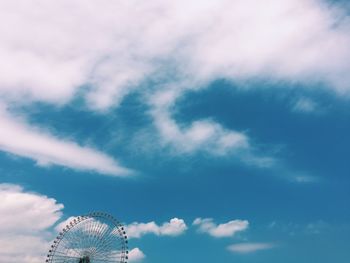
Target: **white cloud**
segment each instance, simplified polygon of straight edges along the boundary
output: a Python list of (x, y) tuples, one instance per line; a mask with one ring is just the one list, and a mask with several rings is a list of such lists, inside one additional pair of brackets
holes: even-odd
[(295, 103), (293, 107), (293, 110), (297, 112), (307, 113), (311, 113), (317, 111), (319, 108), (318, 104), (316, 102), (309, 98), (299, 98)]
[(320, 179), (314, 176), (306, 175), (298, 175), (294, 177), (293, 180), (294, 181), (298, 183), (315, 183), (320, 181)]
[(192, 153), (200, 150), (204, 150), (210, 153), (217, 154), (226, 154), (228, 151), (249, 150), (249, 141), (246, 135), (242, 133), (226, 129), (219, 124), (211, 120), (198, 120), (193, 122), (189, 125), (182, 125), (176, 122), (172, 117), (172, 112), (176, 101), (181, 94), (176, 90), (170, 89), (170, 90), (158, 92), (152, 97), (150, 102), (153, 107), (152, 114), (155, 126), (159, 132), (162, 141), (164, 146), (170, 146), (179, 153)]
[(157, 225), (154, 221), (146, 223), (141, 223), (135, 222), (126, 226), (127, 233), (129, 238), (139, 238), (147, 234), (152, 234), (160, 236), (177, 236), (183, 234), (187, 229), (187, 227), (183, 219), (174, 218), (167, 222), (166, 222), (161, 225)]
[[(28, 263), (33, 263), (44, 262), (48, 251), (56, 232), (61, 231), (65, 225), (76, 217), (70, 217), (56, 225), (57, 222), (61, 220), (63, 205), (58, 203), (55, 199), (36, 193), (25, 191), (20, 185), (6, 184), (0, 184), (0, 262), (13, 263), (19, 262)], [(175, 218), (168, 222), (163, 224), (157, 233), (161, 235), (176, 235), (185, 230), (184, 222), (180, 219)], [(129, 262), (140, 262), (147, 256), (138, 248), (133, 248), (129, 253)]]
[(226, 78), (232, 80), (242, 80), (258, 77), (296, 81), (323, 81), (329, 83), (339, 91), (349, 91), (348, 78), (350, 52), (348, 48), (350, 40), (349, 31), (349, 20), (340, 5), (327, 6), (326, 2), (321, 0), (269, 0), (262, 2), (258, 0), (247, 0), (229, 1), (225, 0), (207, 1), (167, 1), (153, 0), (145, 2), (135, 1), (89, 0), (88, 2), (81, 0), (53, 2), (38, 0), (35, 6), (22, 0), (19, 5), (10, 0), (3, 0), (0, 13), (1, 21), (0, 33), (1, 40), (0, 53), (3, 62), (0, 68), (0, 93), (9, 99), (22, 100), (42, 100), (57, 103), (63, 103), (70, 100), (84, 83), (90, 85), (85, 94), (92, 108), (105, 108), (118, 103), (128, 93), (145, 80), (152, 79), (158, 82), (167, 82), (169, 73), (177, 79), (206, 83), (217, 78)]
[(61, 165), (76, 169), (95, 171), (104, 174), (114, 175), (119, 176), (131, 174), (131, 171), (119, 165), (113, 158), (94, 149), (87, 147), (81, 146), (74, 142), (56, 137), (36, 127), (30, 126), (22, 120), (13, 117), (0, 108), (0, 120), (1, 124), (0, 135), (0, 150), (11, 153), (16, 155), (33, 159), (40, 165), (51, 165), (49, 164)]
[(248, 148), (248, 139), (244, 134), (237, 132), (228, 130), (224, 128), (219, 124), (212, 121), (204, 120), (195, 121), (189, 125), (191, 126), (180, 128), (178, 124), (171, 118), (167, 112), (163, 112), (155, 116), (155, 124), (158, 129), (164, 144), (173, 146), (179, 153), (190, 153), (199, 150), (205, 150), (217, 154), (222, 154), (233, 149), (244, 149)]
[(212, 236), (217, 238), (226, 237), (230, 237), (234, 236), (237, 232), (239, 232), (243, 231), (247, 229), (250, 223), (246, 220), (232, 220), (226, 223), (216, 225), (211, 218), (196, 218), (193, 223), (193, 225), (198, 226), (198, 231), (202, 233), (207, 233)]
[(167, 222), (163, 223), (163, 224), (164, 225), (160, 226), (159, 231), (160, 235), (175, 236), (177, 236), (183, 234), (187, 229), (187, 227), (183, 219), (174, 218)]
[(128, 259), (129, 257), (129, 262), (139, 262), (141, 261), (146, 257), (144, 253), (138, 248), (133, 248), (135, 249), (132, 249), (129, 253)]
[(307, 234), (311, 234), (316, 235), (320, 234), (326, 230), (330, 227), (330, 224), (321, 220), (320, 221), (312, 222), (306, 225), (305, 227), (305, 231)]
[(240, 243), (236, 244), (233, 244), (227, 247), (228, 250), (232, 252), (244, 254), (255, 252), (257, 251), (270, 249), (275, 247), (275, 245), (270, 243)]
[(0, 184), (0, 248), (0, 262), (14, 263), (16, 262), (35, 263), (44, 261), (52, 237), (49, 230), (62, 215), (63, 205), (57, 203), (54, 199), (35, 193), (25, 192), (20, 186), (7, 184)]
[[(239, 83), (258, 78), (273, 81), (300, 82), (306, 84), (322, 82), (341, 94), (349, 92), (350, 20), (340, 5), (328, 6), (324, 0), (239, 0), (235, 1), (219, 0), (214, 1), (158, 0), (145, 1), (97, 0), (72, 0), (53, 1), (37, 0), (35, 5), (26, 1), (3, 0), (0, 12), (0, 56), (2, 60), (0, 67), (0, 98), (5, 103), (29, 103), (33, 101), (43, 101), (55, 104), (67, 103), (78, 94), (84, 97), (90, 109), (105, 110), (120, 103), (126, 95), (148, 83), (156, 83), (143, 91), (151, 97), (159, 90), (168, 90), (170, 84), (181, 94), (195, 87), (205, 87), (212, 81), (223, 78)], [(216, 153), (225, 153), (229, 150), (245, 147), (248, 141), (244, 134), (226, 129), (219, 124), (209, 120), (198, 120), (184, 128), (172, 118), (169, 111), (161, 112), (162, 108), (153, 114), (155, 124), (164, 141), (186, 152), (194, 152), (201, 148)], [(59, 156), (48, 158), (50, 162), (113, 174), (120, 173), (122, 168), (108, 157), (84, 148), (84, 155), (71, 163)], [(59, 145), (79, 153), (82, 148), (62, 141)], [(44, 135), (43, 140), (56, 146), (54, 138)], [(106, 168), (97, 163), (89, 164), (92, 156), (96, 157)], [(36, 153), (45, 161), (41, 153)]]

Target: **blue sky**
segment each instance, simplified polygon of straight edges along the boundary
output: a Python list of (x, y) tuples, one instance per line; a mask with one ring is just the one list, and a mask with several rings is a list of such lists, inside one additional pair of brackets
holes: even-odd
[(109, 212), (127, 225), (133, 262), (293, 262), (347, 263), (350, 259), (349, 159), (350, 106), (349, 102), (350, 34), (349, 10), (346, 3), (315, 0), (226, 1), (135, 1), (74, 1), (57, 3), (40, 1), (40, 7), (35, 8), (26, 2), (4, 1), (0, 17), (9, 27), (0, 27), (0, 54), (4, 57), (0, 72), (0, 224), (0, 262), (17, 262), (19, 257), (27, 262), (40, 262), (57, 230), (57, 225), (74, 216), (97, 210)]

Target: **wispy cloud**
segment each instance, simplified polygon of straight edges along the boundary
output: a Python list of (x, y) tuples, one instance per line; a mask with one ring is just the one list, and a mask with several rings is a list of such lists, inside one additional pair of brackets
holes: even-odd
[(293, 181), (299, 183), (315, 183), (320, 182), (320, 178), (316, 177), (317, 176), (306, 175), (300, 174), (302, 175), (298, 175), (292, 178)]
[(153, 106), (152, 115), (154, 119), (154, 124), (159, 132), (162, 142), (167, 146), (171, 146), (177, 153), (192, 153), (199, 150), (206, 151), (213, 154), (225, 154), (230, 151), (248, 150), (249, 146), (248, 137), (244, 134), (239, 132), (226, 129), (216, 122), (209, 120), (198, 120), (186, 126), (179, 124), (172, 118), (172, 109), (176, 101), (177, 97), (172, 89), (164, 92), (159, 92), (152, 97), (151, 102)]
[(139, 238), (147, 234), (152, 234), (160, 236), (177, 236), (182, 234), (187, 230), (187, 226), (184, 220), (182, 219), (174, 218), (167, 222), (166, 222), (161, 225), (157, 225), (154, 221), (146, 223), (141, 223), (135, 222), (126, 226), (127, 232), (129, 237), (132, 238)]
[[(8, 26), (0, 28), (0, 55), (4, 66), (0, 66), (0, 100), (5, 104), (17, 103), (27, 104), (38, 101), (61, 105), (69, 102), (78, 95), (83, 97), (89, 109), (103, 111), (118, 106), (127, 94), (141, 88), (148, 97), (157, 96), (159, 91), (169, 90), (170, 85), (180, 95), (187, 91), (204, 87), (216, 79), (226, 79), (238, 83), (257, 78), (278, 81), (298, 82), (306, 84), (323, 82), (340, 94), (348, 92), (350, 50), (350, 22), (340, 5), (328, 6), (323, 0), (270, 0), (263, 2), (258, 0), (218, 1), (165, 1), (152, 0), (146, 2), (101, 0), (87, 2), (82, 0), (51, 2), (40, 0), (36, 6), (24, 2), (19, 5), (10, 0), (4, 0), (0, 12), (0, 22)], [(227, 129), (220, 124), (210, 120), (198, 120), (186, 126), (173, 120), (170, 111), (152, 104), (154, 124), (165, 143), (187, 152), (202, 150), (220, 154), (248, 147), (251, 141), (244, 133)], [(30, 146), (15, 146), (15, 142), (2, 142), (2, 149), (23, 156), (32, 158), (42, 163), (48, 162), (75, 168), (116, 175), (129, 172), (110, 157), (95, 150), (62, 140), (48, 134), (37, 133), (25, 124), (20, 124), (24, 135), (37, 142), (59, 150), (60, 154)], [(303, 102), (297, 107), (308, 111), (312, 108), (312, 104)], [(11, 120), (6, 120), (11, 130)]]
[(309, 98), (306, 98), (302, 97), (297, 100), (293, 106), (292, 109), (297, 112), (307, 113), (311, 113), (316, 112), (319, 110), (319, 105), (313, 100)]
[(218, 224), (214, 223), (213, 219), (209, 218), (198, 218), (194, 220), (193, 225), (198, 226), (198, 231), (204, 233), (206, 233), (214, 237), (218, 238), (227, 237), (231, 237), (235, 235), (237, 233), (246, 230), (249, 226), (249, 222), (246, 220), (232, 220), (226, 223)]
[(63, 139), (55, 136), (37, 127), (31, 126), (21, 119), (12, 116), (4, 110), (0, 108), (0, 120), (1, 124), (0, 135), (0, 150), (35, 160), (40, 165), (46, 166), (54, 164), (69, 167), (73, 169), (93, 171), (103, 174), (118, 176), (123, 176), (131, 174), (131, 170), (123, 167), (115, 160), (111, 157), (93, 148), (81, 146), (70, 140)]
[(238, 244), (233, 244), (227, 247), (228, 250), (232, 252), (237, 253), (245, 254), (252, 253), (257, 251), (271, 249), (275, 247), (275, 245), (270, 243), (236, 243)]

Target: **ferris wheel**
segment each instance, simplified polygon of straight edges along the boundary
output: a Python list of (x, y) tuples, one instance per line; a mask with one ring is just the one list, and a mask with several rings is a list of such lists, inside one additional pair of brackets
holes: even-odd
[(87, 215), (77, 217), (72, 220), (66, 225), (53, 242), (46, 259), (46, 263), (126, 263), (128, 258), (127, 238), (125, 229), (123, 225), (110, 215), (102, 212), (94, 212)]

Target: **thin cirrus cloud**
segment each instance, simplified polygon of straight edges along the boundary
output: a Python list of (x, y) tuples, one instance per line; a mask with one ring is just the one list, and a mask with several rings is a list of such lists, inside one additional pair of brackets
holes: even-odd
[(117, 176), (123, 176), (131, 174), (131, 170), (125, 168), (118, 164), (116, 160), (105, 154), (91, 148), (81, 146), (74, 142), (58, 138), (33, 126), (30, 126), (20, 119), (12, 117), (5, 111), (0, 109), (0, 120), (1, 124), (0, 135), (0, 150), (14, 154), (22, 157), (26, 157), (34, 160), (40, 165), (46, 166), (51, 164), (69, 167), (75, 169), (81, 170), (94, 171), (103, 174)]
[(295, 112), (308, 113), (313, 113), (318, 112), (320, 111), (320, 107), (316, 102), (309, 98), (302, 98), (304, 97), (300, 98), (294, 103), (293, 109)]
[(145, 235), (148, 234), (153, 234), (159, 236), (178, 236), (184, 233), (187, 229), (188, 228), (184, 220), (182, 219), (177, 218), (173, 218), (168, 222), (166, 222), (161, 225), (157, 224), (153, 221), (146, 223), (141, 223), (135, 222), (130, 224), (126, 226), (127, 233), (129, 238), (140, 238)]
[(212, 218), (197, 218), (193, 221), (193, 225), (198, 227), (198, 231), (202, 233), (206, 233), (213, 237), (220, 238), (227, 237), (231, 237), (235, 235), (239, 232), (246, 230), (249, 226), (249, 222), (246, 220), (232, 220), (226, 223), (218, 224), (215, 223)]
[(58, 203), (54, 199), (36, 193), (26, 192), (21, 186), (9, 184), (0, 184), (0, 238), (0, 262), (16, 263), (14, 262), (34, 263), (44, 261), (51, 235), (50, 228), (61, 218), (62, 214), (63, 205)]
[(246, 242), (248, 243), (241, 243), (233, 244), (227, 247), (228, 250), (235, 253), (245, 254), (252, 253), (258, 251), (271, 249), (275, 247), (275, 245), (270, 243), (250, 243)]
[[(0, 66), (0, 100), (5, 104), (42, 101), (56, 105), (68, 103), (78, 94), (84, 98), (90, 110), (106, 111), (110, 108), (118, 106), (125, 96), (141, 87), (144, 94), (152, 98), (160, 91), (168, 90), (171, 85), (178, 94), (167, 104), (176, 107), (175, 101), (189, 90), (207, 86), (216, 79), (226, 79), (240, 84), (258, 78), (274, 81), (299, 82), (306, 85), (322, 83), (339, 94), (349, 93), (350, 23), (342, 4), (329, 5), (324, 0), (268, 0), (263, 2), (258, 0), (218, 1), (162, 1), (158, 0), (144, 1), (82, 0), (51, 2), (41, 0), (34, 6), (24, 0), (19, 3), (9, 0), (3, 0), (0, 12), (0, 56), (3, 62)], [(191, 154), (201, 150), (217, 154), (249, 148), (249, 140), (245, 134), (227, 129), (214, 121), (198, 120), (185, 127), (173, 119), (170, 107), (160, 108), (151, 99), (147, 101), (152, 108), (153, 123), (165, 146), (169, 145), (178, 150), (178, 145), (184, 145), (181, 150)], [(49, 162), (75, 168), (116, 175), (127, 171), (111, 158), (103, 154), (71, 142), (62, 141), (46, 134), (34, 134), (25, 128), (23, 132), (62, 151), (58, 155), (40, 147), (23, 151), (13, 147), (14, 141), (1, 149), (44, 162)], [(73, 156), (72, 152), (78, 153), (71, 162), (63, 155)], [(156, 85), (144, 88), (149, 81)], [(311, 107), (303, 103), (304, 111)]]

